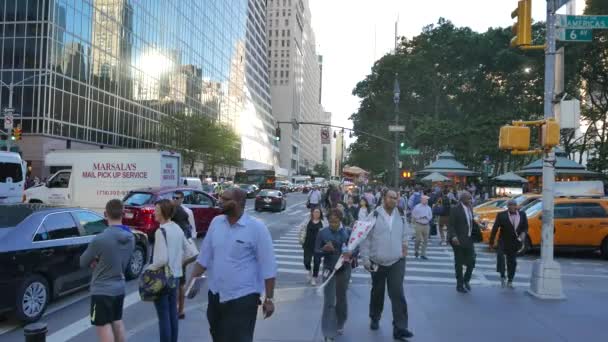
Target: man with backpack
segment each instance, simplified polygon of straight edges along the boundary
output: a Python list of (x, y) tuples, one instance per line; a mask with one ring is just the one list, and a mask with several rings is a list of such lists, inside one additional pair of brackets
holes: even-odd
[(371, 330), (378, 330), (385, 298), (385, 288), (388, 288), (389, 296), (391, 301), (393, 316), (393, 337), (398, 340), (405, 341), (414, 335), (408, 329), (408, 311), (403, 286), (405, 271), (405, 258), (407, 254), (408, 245), (407, 238), (408, 224), (398, 213), (396, 208), (398, 196), (395, 191), (389, 190), (384, 193), (383, 204), (374, 210), (372, 214), (375, 219), (375, 223), (365, 240), (361, 243), (360, 252), (365, 269), (371, 272), (372, 286), (370, 297), (370, 307)]

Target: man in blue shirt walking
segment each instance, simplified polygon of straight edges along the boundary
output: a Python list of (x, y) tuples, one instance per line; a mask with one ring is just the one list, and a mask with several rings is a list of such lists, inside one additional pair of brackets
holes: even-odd
[(212, 221), (192, 273), (192, 278), (199, 277), (206, 272), (209, 286), (207, 316), (210, 327), (210, 332), (214, 342), (249, 342), (253, 340), (257, 309), (260, 304), (260, 295), (264, 292), (266, 297), (262, 304), (265, 319), (274, 313), (273, 297), (277, 267), (270, 233), (263, 223), (245, 213), (246, 193), (238, 188), (224, 191), (220, 198), (224, 214), (216, 217)]

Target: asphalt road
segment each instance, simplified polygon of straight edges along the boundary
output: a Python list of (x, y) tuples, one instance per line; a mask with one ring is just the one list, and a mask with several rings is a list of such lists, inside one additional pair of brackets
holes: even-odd
[[(283, 289), (310, 286), (305, 282), (306, 272), (302, 265), (302, 252), (297, 240), (298, 226), (310, 215), (305, 207), (306, 195), (291, 192), (287, 198), (287, 210), (280, 212), (254, 212), (253, 207), (253, 200), (248, 200), (246, 209), (247, 213), (263, 221), (268, 227), (273, 239), (278, 266), (277, 287)], [(49, 331), (47, 341), (54, 342), (96, 340), (95, 331), (90, 327), (88, 294), (86, 290), (58, 300), (51, 305), (42, 320), (48, 324)], [(569, 289), (596, 291), (605, 292), (608, 284), (608, 261), (603, 260), (593, 253), (585, 254), (559, 254), (557, 259), (562, 266), (563, 284), (566, 295)], [(425, 261), (408, 256), (405, 284), (444, 286), (454, 286), (453, 257), (450, 247), (439, 246), (437, 238), (432, 237), (427, 252), (429, 260)], [(152, 303), (140, 302), (137, 290), (137, 281), (130, 281), (127, 285), (127, 294), (125, 300), (124, 319), (129, 337), (136, 341), (142, 331), (149, 331), (156, 326), (156, 315)], [(477, 245), (477, 265), (472, 283), (478, 286), (498, 286), (499, 278), (495, 270), (495, 255), (491, 253), (482, 245)], [(4, 342), (23, 341), (23, 328), (11, 317), (0, 323), (0, 339)], [(519, 259), (518, 272), (515, 282), (516, 287), (525, 288), (529, 287), (532, 262), (538, 258), (538, 254), (532, 254)], [(194, 316), (202, 320), (207, 296), (200, 295), (193, 300), (187, 302), (187, 316)], [(360, 268), (353, 271), (352, 284), (366, 284), (370, 282), (369, 275)]]

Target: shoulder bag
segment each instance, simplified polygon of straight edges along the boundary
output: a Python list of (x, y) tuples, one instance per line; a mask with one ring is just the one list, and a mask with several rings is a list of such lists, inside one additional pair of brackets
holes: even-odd
[[(153, 301), (159, 298), (167, 288), (174, 288), (177, 284), (173, 281), (170, 269), (168, 265), (165, 265), (157, 270), (147, 269), (145, 270), (140, 277), (139, 282), (139, 293), (142, 301)], [(160, 228), (164, 237), (166, 245), (168, 249), (167, 237), (164, 228)]]

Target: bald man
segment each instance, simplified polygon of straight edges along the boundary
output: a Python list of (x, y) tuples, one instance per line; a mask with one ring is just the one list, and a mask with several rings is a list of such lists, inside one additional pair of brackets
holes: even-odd
[[(207, 314), (210, 327), (210, 333), (214, 342), (248, 342), (253, 340), (257, 311), (261, 295), (265, 293), (262, 308), (265, 318), (270, 317), (274, 311), (273, 297), (277, 267), (270, 233), (265, 224), (245, 213), (246, 193), (240, 189), (229, 189), (222, 193), (220, 200), (224, 214), (214, 218), (211, 223), (192, 273), (192, 278), (200, 277), (206, 270), (209, 288)], [(196, 290), (191, 296), (195, 296)]]

